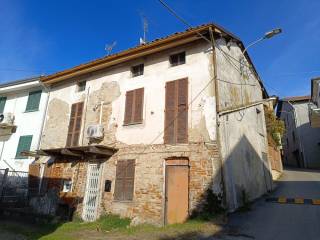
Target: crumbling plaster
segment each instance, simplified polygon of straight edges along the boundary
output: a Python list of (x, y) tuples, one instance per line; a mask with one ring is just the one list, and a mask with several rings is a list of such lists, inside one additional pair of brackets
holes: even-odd
[[(234, 210), (243, 204), (243, 198), (246, 197), (250, 200), (257, 198), (266, 192), (272, 189), (271, 169), (270, 164), (267, 160), (268, 153), (267, 144), (267, 135), (265, 125), (265, 121), (263, 103), (252, 107), (235, 111), (230, 113), (224, 114), (218, 118), (219, 126), (219, 137), (221, 149), (222, 162), (227, 204), (229, 210)], [(217, 40), (218, 46), (232, 57), (224, 57), (219, 49), (216, 49), (218, 67), (217, 67), (219, 98), (219, 107), (220, 111), (227, 109), (236, 109), (237, 107), (263, 100), (262, 91), (257, 77), (244, 65), (242, 75), (239, 62), (233, 59), (241, 60), (242, 52), (238, 45), (233, 42), (226, 43), (225, 39), (222, 38)], [(249, 63), (245, 61), (246, 66)]]
[[(90, 74), (79, 79), (71, 79), (67, 82), (51, 87), (47, 120), (45, 126), (43, 143), (42, 147), (61, 147), (65, 146), (71, 104), (80, 101), (85, 101), (82, 129), (83, 133), (80, 140), (80, 144), (89, 144), (86, 135), (86, 129), (89, 124), (99, 123), (100, 107), (94, 107), (104, 101), (102, 121), (105, 129), (105, 138), (99, 143), (104, 144), (119, 143), (124, 144), (159, 144), (163, 143), (165, 96), (165, 82), (187, 77), (189, 81), (189, 102), (193, 101), (189, 107), (189, 140), (193, 142), (212, 141), (216, 140), (215, 117), (215, 101), (213, 85), (206, 86), (212, 78), (212, 55), (209, 44), (201, 42), (197, 43), (169, 50), (127, 63), (118, 65), (105, 70)], [(141, 88), (145, 89), (144, 100), (143, 123), (127, 126), (123, 125), (126, 91)], [(186, 64), (174, 67), (170, 67), (168, 59), (170, 54), (181, 52), (186, 50)], [(131, 77), (130, 67), (143, 62), (145, 66), (143, 76)], [(76, 82), (80, 80), (87, 80), (86, 91), (77, 94)]]

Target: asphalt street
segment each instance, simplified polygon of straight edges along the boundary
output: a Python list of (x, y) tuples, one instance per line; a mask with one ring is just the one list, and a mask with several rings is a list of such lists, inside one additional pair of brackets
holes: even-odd
[[(230, 234), (226, 234), (215, 239), (223, 239), (230, 240), (237, 239), (246, 240), (250, 239), (267, 240), (320, 240), (320, 205), (304, 204), (295, 204), (271, 202), (266, 202), (266, 196), (254, 203), (251, 210), (243, 213), (234, 213), (229, 216), (229, 222), (228, 226)], [(267, 197), (273, 197), (313, 199), (320, 199), (320, 171), (305, 170), (291, 169), (287, 169), (276, 183), (277, 187), (273, 193)]]

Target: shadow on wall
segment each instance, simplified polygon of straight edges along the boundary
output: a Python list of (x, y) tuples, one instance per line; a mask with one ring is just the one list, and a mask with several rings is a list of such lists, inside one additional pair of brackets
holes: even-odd
[(226, 204), (231, 211), (235, 210), (243, 205), (244, 198), (251, 201), (261, 196), (267, 192), (272, 190), (272, 177), (269, 165), (267, 152), (258, 153), (250, 142), (247, 137), (243, 135), (227, 157), (223, 165)]
[(310, 123), (306, 123), (301, 125), (297, 128), (297, 132), (299, 132), (300, 139), (296, 139), (301, 141), (303, 150), (303, 155), (305, 159), (306, 164), (305, 165), (306, 168), (309, 168), (320, 169), (320, 163), (319, 159), (320, 153), (320, 128), (311, 128)]
[[(246, 136), (242, 136), (238, 143), (231, 152), (224, 163), (222, 171), (224, 172), (223, 180), (224, 182), (224, 190), (226, 198), (223, 200), (223, 195), (214, 193), (213, 189), (209, 187), (204, 193), (194, 209), (192, 211), (191, 218), (200, 216), (207, 220), (210, 216), (222, 213), (227, 207), (228, 211), (233, 211), (247, 204), (255, 199), (272, 190), (272, 175), (269, 168), (267, 153), (262, 153), (258, 154)], [(216, 180), (213, 178), (209, 186), (214, 186)]]

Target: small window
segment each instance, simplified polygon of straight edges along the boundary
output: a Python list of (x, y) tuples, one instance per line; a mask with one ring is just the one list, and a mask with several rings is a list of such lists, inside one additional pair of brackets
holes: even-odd
[(116, 177), (114, 194), (114, 198), (115, 200), (124, 201), (131, 201), (133, 198), (134, 186), (135, 166), (135, 160), (120, 160), (117, 162), (116, 171)]
[(140, 65), (133, 66), (131, 69), (132, 77), (136, 77), (144, 74), (144, 64), (140, 64)]
[(26, 112), (37, 111), (39, 110), (39, 106), (42, 92), (41, 90), (37, 91), (34, 91), (29, 93), (28, 101), (27, 104), (26, 108)]
[(85, 91), (86, 87), (86, 81), (80, 81), (82, 82), (78, 82), (77, 85), (77, 92), (80, 92)]
[(3, 113), (4, 111), (5, 106), (7, 98), (8, 97), (0, 97), (0, 113)]
[(126, 92), (125, 114), (124, 119), (124, 125), (137, 124), (142, 123), (143, 119), (143, 112), (144, 92), (144, 88), (141, 88), (137, 89)]
[(63, 187), (62, 192), (71, 192), (72, 188), (72, 181), (70, 180), (64, 180), (63, 183)]
[(183, 52), (181, 53), (175, 54), (170, 56), (170, 64), (172, 67), (175, 66), (183, 64), (185, 64), (186, 60), (185, 59), (185, 52)]
[(24, 151), (29, 151), (31, 146), (33, 136), (31, 135), (27, 135), (25, 136), (20, 136), (20, 137), (16, 153), (16, 159), (22, 159), (29, 158), (20, 154)]

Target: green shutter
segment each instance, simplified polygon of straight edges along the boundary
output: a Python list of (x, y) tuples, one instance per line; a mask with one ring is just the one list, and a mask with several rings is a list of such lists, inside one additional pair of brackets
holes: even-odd
[(16, 154), (16, 158), (23, 159), (23, 158), (27, 158), (28, 157), (22, 156), (19, 154), (23, 151), (29, 151), (30, 149), (33, 136), (31, 135), (27, 135), (25, 136), (20, 136), (19, 142), (18, 145)]
[(39, 109), (39, 105), (41, 97), (41, 95), (42, 91), (40, 90), (38, 91), (30, 92), (29, 95), (27, 104), (26, 109), (27, 113), (29, 111), (37, 111)]
[(0, 97), (0, 113), (3, 113), (7, 98), (8, 97)]

